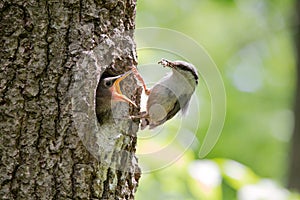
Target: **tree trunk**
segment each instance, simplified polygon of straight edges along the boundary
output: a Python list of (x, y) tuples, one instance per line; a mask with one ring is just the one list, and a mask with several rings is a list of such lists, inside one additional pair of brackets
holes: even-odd
[(296, 1), (296, 7), (295, 11), (296, 17), (296, 28), (295, 39), (297, 63), (297, 83), (296, 88), (295, 109), (295, 123), (294, 130), (291, 142), (290, 164), (288, 185), (290, 189), (292, 189), (296, 190), (300, 193), (300, 154), (299, 156), (300, 148), (300, 24), (299, 26), (300, 20), (300, 0)]
[[(133, 38), (135, 10), (136, 4), (135, 0), (117, 0), (113, 1), (99, 0), (73, 0), (69, 1), (57, 0), (18, 0), (12, 1), (0, 0), (0, 33), (1, 37), (0, 50), (1, 67), (0, 80), (0, 152), (1, 156), (0, 165), (0, 199), (133, 199), (140, 175), (140, 171), (135, 158), (136, 133), (138, 129), (138, 123), (130, 121), (126, 117), (116, 118), (117, 122), (100, 126), (95, 116), (95, 92), (100, 77), (103, 73), (110, 74), (119, 74), (128, 70), (127, 66), (137, 63)], [(138, 102), (141, 90), (136, 85), (136, 81), (132, 78), (127, 80), (127, 87), (123, 88), (128, 97), (135, 98)], [(121, 108), (129, 114), (134, 114), (139, 111), (122, 103)]]

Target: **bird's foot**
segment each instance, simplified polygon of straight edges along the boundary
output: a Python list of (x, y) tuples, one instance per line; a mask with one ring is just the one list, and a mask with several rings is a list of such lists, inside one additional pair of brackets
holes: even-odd
[(138, 71), (136, 67), (135, 66), (131, 66), (131, 69), (138, 81), (141, 83), (146, 95), (149, 95), (151, 91), (149, 91), (151, 90), (147, 88), (143, 78), (139, 72)]

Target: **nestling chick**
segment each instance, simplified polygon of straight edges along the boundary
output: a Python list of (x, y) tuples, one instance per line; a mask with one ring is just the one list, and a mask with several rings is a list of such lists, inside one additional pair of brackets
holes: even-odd
[(188, 105), (192, 95), (193, 94), (198, 83), (198, 73), (196, 69), (192, 64), (182, 61), (170, 61), (163, 59), (158, 63), (163, 65), (172, 69), (171, 73), (164, 77), (158, 82), (150, 89), (147, 89), (143, 79), (135, 67), (131, 68), (136, 77), (142, 84), (146, 94), (148, 95), (148, 98), (146, 108), (146, 112), (140, 113), (140, 115), (133, 118), (142, 118), (141, 129), (144, 129), (148, 124), (150, 130), (162, 124), (176, 115), (179, 110), (182, 110), (183, 114), (187, 109)]
[(122, 94), (120, 87), (120, 82), (125, 79), (128, 75), (132, 73), (132, 71), (129, 71), (121, 75), (112, 77), (108, 77), (101, 79), (99, 84), (98, 85), (96, 93), (96, 113), (98, 120), (100, 124), (103, 124), (105, 120), (110, 118), (112, 110), (112, 102), (117, 101), (126, 102), (133, 105), (136, 107), (138, 106), (126, 96)]

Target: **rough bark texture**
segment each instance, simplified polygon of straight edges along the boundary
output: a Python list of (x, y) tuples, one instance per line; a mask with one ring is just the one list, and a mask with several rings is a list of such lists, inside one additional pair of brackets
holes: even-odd
[[(119, 134), (117, 138), (106, 138), (99, 142), (98, 154), (101, 158), (101, 151), (108, 141), (118, 141), (111, 144), (112, 152), (103, 159), (98, 159), (83, 145), (86, 141), (81, 136), (86, 137), (90, 133), (79, 133), (81, 121), (74, 117), (73, 93), (79, 94), (79, 91), (74, 91), (73, 85), (80, 80), (84, 83), (91, 81), (94, 88), (86, 89), (91, 98), (87, 98), (86, 109), (80, 110), (86, 114), (97, 131), (101, 133), (102, 128), (95, 123), (94, 102), (93, 96), (100, 76), (104, 71), (111, 74), (116, 74), (126, 71), (126, 66), (136, 64), (135, 47), (132, 41), (134, 25), (135, 9), (136, 0), (73, 0), (69, 1), (57, 0), (20, 0), (12, 1), (0, 0), (0, 33), (1, 37), (0, 48), (0, 147), (0, 199), (133, 199), (140, 174), (134, 155), (136, 140), (135, 134), (138, 127), (136, 123), (126, 121), (113, 129), (112, 135)], [(78, 78), (84, 69), (89, 73), (88, 66), (81, 63), (86, 59), (86, 55), (96, 55), (99, 51), (102, 58), (94, 58), (90, 56), (91, 64), (98, 73), (97, 75)], [(122, 40), (129, 42), (124, 49), (119, 44)], [(99, 45), (109, 49), (94, 51)], [(131, 97), (137, 96), (140, 91), (131, 92)], [(110, 130), (106, 129), (105, 138), (109, 134)], [(129, 112), (138, 112), (130, 107)], [(124, 166), (125, 170), (121, 170), (119, 166)], [(136, 86), (133, 79), (131, 85)], [(103, 61), (103, 56), (108, 58)]]
[(290, 164), (288, 184), (289, 188), (296, 190), (300, 193), (300, 154), (299, 156), (300, 150), (300, 1), (298, 1), (300, 0), (296, 1), (296, 6), (295, 13), (297, 18), (296, 19), (296, 25), (295, 39), (297, 62), (297, 83), (296, 87), (295, 108), (295, 125), (291, 143)]

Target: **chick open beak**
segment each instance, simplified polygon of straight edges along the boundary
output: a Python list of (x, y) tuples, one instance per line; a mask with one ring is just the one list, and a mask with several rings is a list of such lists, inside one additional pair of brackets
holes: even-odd
[(129, 103), (137, 107), (137, 105), (131, 100), (126, 96), (122, 94), (120, 87), (120, 82), (125, 79), (128, 75), (132, 73), (132, 71), (129, 71), (125, 73), (116, 77), (115, 76), (116, 80), (113, 85), (110, 89), (112, 96), (112, 100), (115, 101), (120, 101)]

